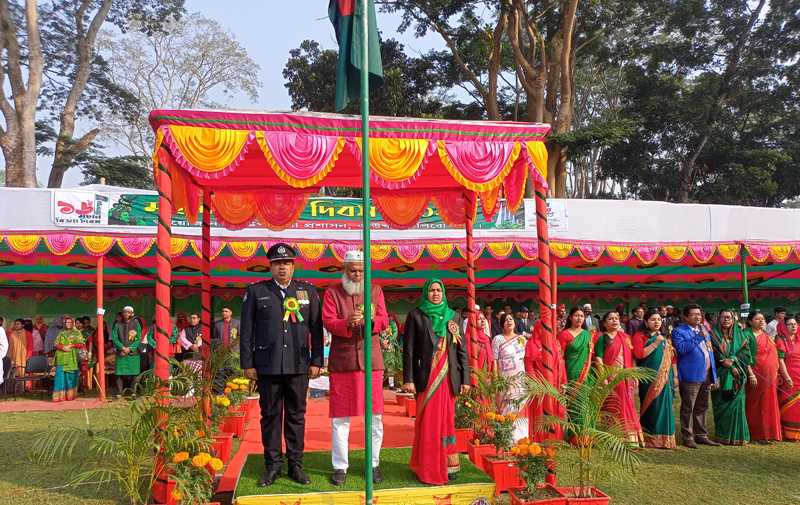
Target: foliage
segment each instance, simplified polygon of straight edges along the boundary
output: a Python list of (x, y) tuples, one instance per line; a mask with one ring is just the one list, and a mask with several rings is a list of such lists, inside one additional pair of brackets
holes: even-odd
[(535, 493), (537, 485), (544, 484), (547, 473), (547, 459), (553, 459), (555, 455), (555, 451), (551, 445), (544, 447), (532, 442), (527, 437), (520, 440), (518, 445), (511, 448), (512, 453), (516, 459), (514, 465), (518, 470), (525, 483), (526, 488), (529, 493)]
[(206, 465), (210, 466), (215, 471), (222, 469), (223, 465), (222, 461), (205, 452), (200, 452), (192, 457), (190, 452), (182, 451), (174, 455), (172, 460), (174, 464), (172, 477), (177, 482), (171, 498), (185, 505), (194, 505), (210, 502), (213, 494), (213, 479)]
[(105, 184), (119, 187), (155, 190), (156, 188), (152, 173), (152, 166), (145, 157), (131, 156), (106, 157), (102, 155), (90, 157), (83, 165), (82, 170), (85, 179), (83, 184), (101, 184), (101, 178), (105, 180)]
[(507, 408), (515, 412), (522, 405), (526, 403), (527, 394), (519, 398), (511, 398), (511, 392), (522, 388), (524, 384), (524, 379), (527, 374), (523, 372), (514, 376), (507, 377), (502, 375), (473, 368), (471, 374), (473, 386), (469, 393), (473, 401), (471, 402), (476, 408), (476, 413), (479, 417), (475, 431), (479, 434), (479, 443), (493, 443), (490, 427), (487, 423), (487, 413), (503, 412)]
[(473, 429), (480, 418), (479, 408), (477, 402), (473, 399), (473, 395), (469, 392), (465, 393), (462, 393), (457, 396), (455, 406), (455, 429)]
[(608, 478), (628, 474), (634, 474), (640, 459), (636, 452), (638, 444), (628, 438), (632, 433), (617, 416), (601, 409), (609, 396), (614, 394), (614, 388), (624, 381), (637, 380), (654, 380), (655, 370), (634, 367), (621, 369), (616, 367), (599, 365), (591, 370), (585, 382), (571, 381), (564, 393), (541, 377), (527, 376), (525, 388), (531, 399), (542, 400), (547, 397), (561, 405), (566, 413), (564, 418), (548, 415), (543, 416), (543, 422), (535, 428), (542, 433), (551, 426), (559, 425), (579, 442), (576, 446), (569, 445), (569, 451), (576, 457), (578, 497), (586, 497), (591, 493), (590, 486), (596, 489)]
[(234, 410), (240, 405), (246, 401), (247, 393), (249, 389), (250, 381), (245, 378), (235, 378), (226, 383), (224, 392), (225, 396), (230, 400), (231, 406)]
[[(65, 461), (73, 464), (70, 481), (73, 486), (95, 480), (100, 485), (116, 482), (132, 505), (148, 503), (157, 470), (153, 468), (153, 455), (159, 453), (170, 462), (177, 453), (186, 451), (194, 453), (207, 451), (210, 440), (206, 437), (200, 404), (187, 407), (173, 405), (165, 395), (168, 391), (177, 396), (183, 396), (193, 389), (196, 374), (187, 366), (175, 362), (172, 379), (158, 379), (151, 375), (142, 377), (135, 388), (136, 399), (105, 406), (111, 417), (111, 428), (95, 428), (89, 410), (85, 410), (85, 427), (58, 425), (45, 432), (32, 444), (29, 457), (39, 463)], [(78, 460), (72, 458), (76, 447), (82, 441), (88, 442), (89, 457)], [(167, 400), (162, 403), (158, 400), (163, 397)]]
[(507, 454), (514, 443), (513, 437), (515, 414), (511, 413), (505, 415), (493, 412), (489, 412), (482, 415), (483, 430), (491, 436), (491, 443), (495, 448), (498, 455), (502, 457)]

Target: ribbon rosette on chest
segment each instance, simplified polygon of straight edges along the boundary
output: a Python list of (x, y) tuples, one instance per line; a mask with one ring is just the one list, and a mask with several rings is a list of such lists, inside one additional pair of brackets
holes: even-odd
[[(371, 311), (371, 318), (374, 319), (376, 311), (374, 303), (370, 305)], [(365, 309), (365, 305), (363, 303), (359, 305), (358, 310), (362, 312), (363, 315)]]
[(448, 330), (452, 336), (452, 343), (457, 343), (455, 342), (461, 343), (461, 339), (459, 335), (459, 327), (457, 323), (453, 321), (449, 321), (447, 326)]
[(131, 339), (135, 339), (136, 335), (136, 331), (134, 330), (130, 330), (128, 334), (129, 338)]
[(304, 320), (300, 312), (300, 304), (297, 299), (293, 297), (285, 298), (283, 306), (285, 310), (285, 314), (283, 320), (287, 322), (291, 316), (292, 322), (303, 322)]
[(523, 346), (525, 345), (525, 341), (524, 337), (520, 336), (518, 338), (519, 345)]
[(234, 328), (235, 329), (231, 329), (230, 334), (232, 339), (236, 339), (238, 335), (238, 330)]

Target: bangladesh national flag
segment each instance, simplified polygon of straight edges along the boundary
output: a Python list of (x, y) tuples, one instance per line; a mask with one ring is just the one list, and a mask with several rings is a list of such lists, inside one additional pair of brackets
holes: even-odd
[[(374, 0), (329, 0), (329, 17), (334, 27), (339, 47), (339, 53), (335, 103), (336, 112), (344, 109), (350, 101), (361, 99), (361, 81), (362, 59), (364, 51), (368, 50), (369, 59), (368, 72), (369, 93), (381, 86), (383, 82), (383, 75), (378, 32), (377, 27)], [(368, 21), (368, 42), (364, 43), (363, 26), (364, 20), (362, 14), (363, 1), (367, 1)]]

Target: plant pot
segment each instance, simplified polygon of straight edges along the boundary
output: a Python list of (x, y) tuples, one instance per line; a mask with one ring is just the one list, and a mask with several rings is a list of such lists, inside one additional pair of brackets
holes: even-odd
[(567, 497), (567, 503), (577, 505), (607, 505), (610, 501), (610, 497), (592, 487), (588, 488), (594, 491), (596, 495), (595, 497), (583, 498), (571, 497), (570, 495), (578, 491), (580, 488), (572, 487), (556, 487), (557, 490)]
[(456, 429), (456, 439), (457, 451), (460, 453), (466, 453), (468, 450), (467, 446), (469, 440), (473, 439), (473, 432), (471, 428), (466, 429)]
[(537, 488), (548, 488), (553, 490), (561, 496), (557, 497), (531, 501), (523, 501), (514, 493), (524, 490), (525, 486), (517, 487), (513, 487), (508, 489), (511, 505), (565, 505), (568, 503), (568, 499), (557, 489), (549, 484), (537, 485)]
[(215, 442), (211, 443), (211, 446), (218, 451), (218, 458), (226, 465), (230, 460), (232, 449), (232, 445), (233, 435), (229, 433), (220, 433), (214, 435)]
[(467, 448), (467, 453), (471, 462), (477, 466), (480, 470), (485, 471), (482, 456), (485, 454), (492, 455), (496, 455), (496, 449), (491, 445), (487, 444), (476, 446), (473, 441), (468, 441)]
[(215, 476), (216, 473), (214, 469), (212, 468), (210, 463), (208, 463), (204, 468), (209, 472), (210, 476), (210, 481), (213, 483)]
[(491, 459), (492, 455), (483, 454), (482, 457), (484, 466), (484, 470), (489, 477), (496, 483), (496, 496), (512, 487), (518, 487), (524, 484), (523, 480), (519, 475), (519, 471), (514, 464), (516, 460), (500, 460), (496, 461)]
[(412, 418), (416, 417), (417, 400), (410, 398), (405, 401), (405, 406), (406, 412), (408, 417)]
[(251, 404), (247, 402), (240, 404), (235, 411), (236, 412), (244, 412), (245, 414), (245, 420), (246, 422), (250, 420)]
[(396, 400), (399, 406), (404, 407), (407, 399), (411, 398), (412, 396), (411, 394), (402, 392), (397, 392), (395, 393), (396, 397)]
[(235, 437), (240, 439), (243, 437), (245, 424), (245, 414), (242, 412), (234, 412), (229, 415), (224, 417), (220, 425), (220, 432), (225, 433), (230, 433)]
[(179, 502), (172, 497), (173, 492), (177, 483), (175, 480), (169, 479), (165, 482), (156, 479), (153, 484), (153, 500), (155, 504), (175, 505)]

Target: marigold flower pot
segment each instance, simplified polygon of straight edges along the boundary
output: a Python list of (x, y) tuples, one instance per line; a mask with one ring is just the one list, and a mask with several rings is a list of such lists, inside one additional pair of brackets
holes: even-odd
[(403, 392), (396, 392), (395, 395), (397, 403), (399, 406), (404, 407), (408, 398), (413, 398), (413, 395)]
[(408, 398), (405, 403), (406, 412), (408, 417), (412, 418), (416, 417), (417, 400), (412, 398)]
[(495, 455), (497, 451), (493, 445), (484, 444), (475, 446), (474, 441), (468, 441), (467, 448), (468, 459), (480, 469), (480, 470), (485, 471), (482, 457), (484, 454)]
[(166, 482), (156, 479), (153, 484), (153, 499), (154, 503), (169, 505), (177, 505), (179, 501), (173, 498), (173, 492), (177, 483), (175, 480), (169, 479)]
[(245, 414), (245, 422), (249, 421), (250, 419), (251, 408), (252, 408), (250, 403), (245, 402), (245, 403), (240, 404), (235, 411), (236, 412), (244, 412)]
[(218, 451), (218, 458), (226, 465), (230, 460), (232, 449), (232, 445), (233, 435), (229, 433), (220, 433), (212, 435), (216, 442), (211, 443), (211, 446)]
[(234, 412), (229, 415), (224, 417), (220, 425), (220, 432), (233, 434), (233, 436), (240, 439), (243, 437), (245, 424), (245, 414), (242, 412)]
[(519, 471), (514, 464), (517, 459), (504, 459), (498, 460), (490, 459), (498, 456), (495, 455), (487, 455), (482, 455), (484, 470), (487, 474), (496, 484), (496, 496), (512, 487), (518, 487), (524, 484), (523, 480), (519, 475)]
[(457, 451), (460, 453), (466, 453), (468, 450), (468, 440), (474, 439), (474, 435), (472, 429), (468, 428), (469, 429), (456, 429), (456, 439)]
[(524, 486), (508, 488), (510, 503), (512, 505), (567, 505), (568, 499), (556, 488), (549, 484), (544, 485), (537, 485), (537, 488), (542, 489), (546, 488), (552, 490), (560, 496), (558, 497), (548, 498), (531, 501), (524, 501), (519, 498), (516, 493), (526, 490)]
[(610, 501), (610, 497), (590, 486), (589, 490), (594, 492), (595, 496), (584, 498), (572, 497), (579, 492), (580, 488), (574, 487), (556, 487), (557, 490), (567, 497), (567, 503), (575, 505), (608, 505)]

